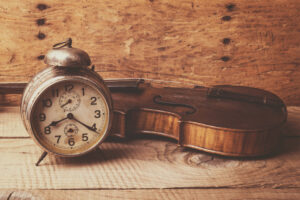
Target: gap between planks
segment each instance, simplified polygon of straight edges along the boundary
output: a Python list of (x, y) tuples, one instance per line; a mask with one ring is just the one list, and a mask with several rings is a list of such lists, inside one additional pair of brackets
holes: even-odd
[(295, 200), (300, 198), (299, 190), (295, 189), (276, 190), (272, 189), (222, 189), (210, 190), (188, 189), (183, 189), (179, 190), (175, 189), (153, 189), (147, 190), (141, 189), (143, 190), (92, 190), (94, 191), (86, 190), (80, 190), (82, 191), (74, 190), (24, 190), (0, 191), (0, 200), (17, 200), (40, 199), (47, 200), (51, 200), (53, 199), (58, 200), (62, 199), (65, 200), (88, 199), (146, 199), (150, 200), (159, 199), (178, 199), (182, 200), (189, 199), (236, 199), (273, 199), (284, 200), (286, 199)]

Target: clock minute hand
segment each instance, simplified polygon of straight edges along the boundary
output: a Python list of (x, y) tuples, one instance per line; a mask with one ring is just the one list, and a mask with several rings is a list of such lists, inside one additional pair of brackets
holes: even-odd
[(69, 113), (67, 117), (70, 119), (72, 119), (84, 126), (88, 129), (97, 133), (98, 133), (95, 129), (89, 126), (75, 118), (74, 119), (74, 115), (71, 113)]

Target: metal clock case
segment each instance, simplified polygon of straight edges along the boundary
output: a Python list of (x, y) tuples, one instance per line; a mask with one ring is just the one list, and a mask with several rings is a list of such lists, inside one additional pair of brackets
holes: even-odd
[(71, 39), (64, 42), (54, 45), (53, 49), (49, 51), (45, 57), (45, 63), (49, 66), (37, 74), (29, 83), (24, 91), (21, 106), (21, 114), (23, 122), (28, 132), (37, 144), (46, 151), (41, 157), (45, 157), (49, 151), (50, 152), (60, 156), (77, 156), (82, 155), (96, 148), (107, 136), (111, 127), (113, 114), (112, 111), (112, 101), (110, 93), (103, 80), (98, 74), (88, 67), (91, 63), (90, 59), (87, 53), (82, 50), (71, 47)]

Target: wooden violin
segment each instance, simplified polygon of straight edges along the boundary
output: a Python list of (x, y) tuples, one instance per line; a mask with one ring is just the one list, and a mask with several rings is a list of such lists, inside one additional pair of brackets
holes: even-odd
[[(269, 92), (259, 89), (240, 86), (221, 85), (209, 88), (196, 86), (193, 88), (156, 88), (147, 83), (142, 79), (116, 79), (114, 80), (105, 80), (105, 83), (110, 90), (112, 96), (114, 112), (113, 122), (111, 134), (118, 137), (124, 137), (131, 136), (142, 133), (159, 135), (169, 137), (177, 140), (180, 146), (201, 150), (212, 153), (230, 156), (259, 156), (271, 153), (275, 150), (279, 142), (283, 126), (287, 118), (286, 106), (280, 98)], [(21, 93), (26, 84), (1, 84), (0, 91), (7, 93)]]
[[(122, 137), (142, 133), (160, 135), (176, 139), (180, 146), (201, 150), (212, 153), (230, 156), (258, 156), (268, 154), (274, 150), (278, 145), (283, 125), (287, 118), (287, 114), (286, 107), (281, 99), (269, 92), (259, 89), (247, 87), (226, 85), (209, 88), (196, 86), (194, 89), (184, 88), (155, 88), (141, 80), (123, 80), (123, 84), (119, 81), (108, 81), (110, 88), (114, 105), (114, 117), (112, 134)], [(122, 87), (117, 87), (121, 83)]]

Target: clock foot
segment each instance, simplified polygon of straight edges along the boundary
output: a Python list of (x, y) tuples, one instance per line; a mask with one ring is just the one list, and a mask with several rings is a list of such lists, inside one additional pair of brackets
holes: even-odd
[(40, 162), (46, 157), (48, 153), (45, 151), (44, 151), (35, 165), (38, 166), (39, 166)]

